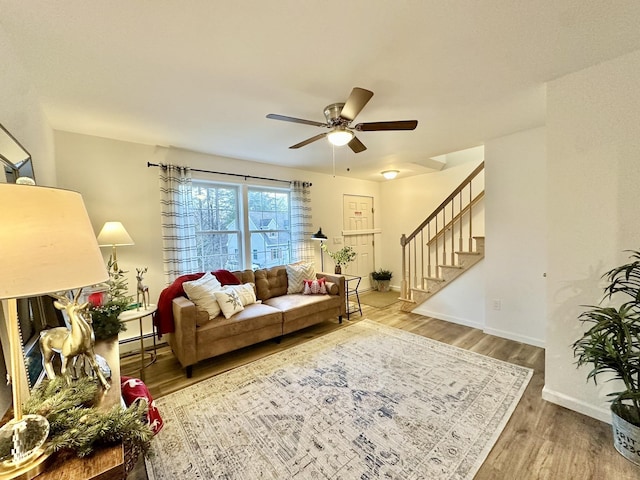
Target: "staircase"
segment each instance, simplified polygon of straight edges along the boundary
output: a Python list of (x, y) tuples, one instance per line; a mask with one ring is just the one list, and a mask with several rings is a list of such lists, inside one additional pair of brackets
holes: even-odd
[(474, 224), (483, 223), (484, 208), (481, 202), (484, 197), (484, 161), (409, 235), (402, 235), (400, 242), (402, 247), (402, 277), (400, 298), (403, 303), (402, 310), (410, 311), (444, 288), (470, 268), (484, 258), (484, 236), (473, 235)]

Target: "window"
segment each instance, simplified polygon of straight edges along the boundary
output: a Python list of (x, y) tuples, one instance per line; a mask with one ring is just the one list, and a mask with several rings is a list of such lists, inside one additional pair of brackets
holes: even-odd
[(218, 269), (237, 270), (248, 268), (257, 269), (288, 263), (291, 257), (290, 210), (290, 195), (288, 190), (240, 185), (215, 184), (194, 181), (192, 189), (193, 212), (195, 216), (198, 258), (200, 271), (210, 271)]

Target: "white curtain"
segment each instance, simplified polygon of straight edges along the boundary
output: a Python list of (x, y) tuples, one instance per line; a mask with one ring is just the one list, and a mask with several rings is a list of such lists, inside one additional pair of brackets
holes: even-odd
[(159, 172), (163, 250), (163, 259), (165, 282), (168, 286), (179, 276), (189, 273), (194, 273), (198, 270), (195, 223), (191, 210), (191, 199), (192, 185), (190, 168), (172, 165), (160, 165)]
[(299, 181), (293, 181), (291, 189), (291, 221), (292, 255), (292, 261), (312, 261), (314, 258), (314, 254), (312, 242), (310, 238), (313, 232), (312, 224), (311, 205), (311, 196), (310, 183)]

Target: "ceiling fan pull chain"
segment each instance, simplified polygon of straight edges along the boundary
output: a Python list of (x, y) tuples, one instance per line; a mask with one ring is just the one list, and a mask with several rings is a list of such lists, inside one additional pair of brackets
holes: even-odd
[(332, 158), (333, 174), (334, 179), (335, 177), (335, 145), (332, 144)]

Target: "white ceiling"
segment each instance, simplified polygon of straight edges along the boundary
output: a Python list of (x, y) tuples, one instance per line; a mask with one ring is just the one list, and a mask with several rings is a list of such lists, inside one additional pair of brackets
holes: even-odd
[(33, 81), (52, 126), (56, 129), (156, 145), (168, 145), (214, 154), (328, 173), (332, 171), (332, 147), (323, 139), (295, 151), (287, 147), (324, 131), (317, 127), (265, 119), (269, 112), (322, 122), (325, 105), (346, 100), (353, 86), (368, 88), (376, 94), (354, 122), (416, 119), (420, 122), (414, 132), (359, 132), (358, 137), (369, 149), (356, 155), (346, 147), (336, 148), (336, 173), (381, 181), (380, 170), (399, 168), (402, 176), (426, 172), (431, 157), (483, 144), (485, 140), (545, 123), (545, 82), (640, 48), (640, 0), (347, 0), (109, 0), (0, 0), (0, 25), (12, 41)]

